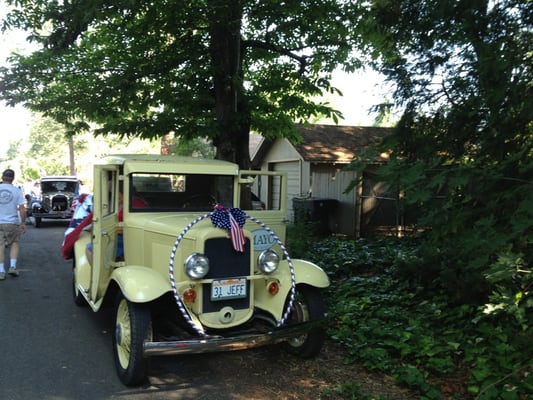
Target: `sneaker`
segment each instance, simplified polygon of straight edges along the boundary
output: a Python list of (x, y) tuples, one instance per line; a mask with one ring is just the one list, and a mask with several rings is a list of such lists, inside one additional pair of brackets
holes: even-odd
[(6, 279), (5, 272), (0, 272), (0, 280), (4, 280)]
[(8, 273), (10, 275), (14, 277), (18, 277), (19, 276), (19, 272), (14, 268), (9, 268)]

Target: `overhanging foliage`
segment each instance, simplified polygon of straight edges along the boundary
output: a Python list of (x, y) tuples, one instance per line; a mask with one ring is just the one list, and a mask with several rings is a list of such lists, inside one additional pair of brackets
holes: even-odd
[[(517, 266), (497, 262), (503, 253), (531, 266), (533, 225), (533, 32), (533, 2), (520, 0), (476, 1), (381, 0), (364, 3), (367, 8), (363, 24), (369, 48), (375, 56), (374, 63), (386, 76), (397, 84), (396, 103), (403, 105), (405, 111), (394, 136), (379, 151), (391, 150), (391, 162), (381, 169), (382, 178), (401, 193), (403, 211), (419, 215), (419, 225), (431, 228), (426, 237), (424, 277), (430, 282), (437, 280), (460, 300), (477, 303), (486, 301), (494, 286), (484, 278), (484, 273), (490, 266), (515, 270)], [(531, 295), (531, 282), (513, 289), (519, 291), (524, 306)]]
[(26, 28), (39, 49), (27, 56), (12, 55), (10, 67), (0, 69), (1, 98), (11, 104), (22, 103), (63, 123), (80, 120), (99, 124), (95, 134), (117, 133), (124, 136), (160, 137), (171, 131), (186, 138), (209, 137), (217, 145), (218, 157), (240, 162), (244, 167), (249, 161), (247, 136), (251, 128), (268, 137), (284, 136), (297, 141), (294, 122), (304, 122), (315, 114), (338, 118), (339, 113), (326, 104), (314, 101), (312, 97), (337, 91), (329, 83), (331, 72), (341, 64), (347, 71), (359, 67), (359, 61), (350, 56), (359, 37), (354, 33), (357, 16), (353, 3), (330, 0), (310, 0), (302, 2), (229, 0), (177, 1), (124, 1), (102, 0), (89, 2), (81, 0), (59, 2), (24, 0), (10, 2), (18, 6), (5, 22), (5, 27)]

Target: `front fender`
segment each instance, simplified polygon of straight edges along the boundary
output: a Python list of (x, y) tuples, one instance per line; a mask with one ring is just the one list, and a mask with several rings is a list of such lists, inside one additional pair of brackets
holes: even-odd
[[(299, 259), (293, 259), (292, 262), (294, 269), (296, 282), (297, 284), (302, 283), (321, 288), (329, 287), (330, 282), (328, 277), (324, 270), (317, 265), (308, 261)], [(289, 265), (287, 260), (283, 260), (278, 267), (290, 275)]]
[(158, 298), (167, 292), (171, 292), (172, 288), (169, 280), (153, 270), (142, 266), (125, 266), (114, 270), (110, 278), (115, 281), (126, 299), (132, 302), (139, 303), (146, 303)]
[[(255, 284), (255, 303), (257, 307), (268, 311), (279, 321), (284, 311), (287, 298), (291, 289), (291, 275), (288, 263), (285, 259), (280, 264), (276, 273), (272, 275), (265, 281), (258, 280)], [(293, 258), (292, 263), (294, 269), (295, 279), (295, 284), (305, 284), (319, 288), (325, 288), (329, 286), (330, 282), (326, 273), (317, 265), (307, 261)], [(278, 293), (274, 296), (270, 294), (267, 289), (268, 281), (277, 280), (280, 284)]]

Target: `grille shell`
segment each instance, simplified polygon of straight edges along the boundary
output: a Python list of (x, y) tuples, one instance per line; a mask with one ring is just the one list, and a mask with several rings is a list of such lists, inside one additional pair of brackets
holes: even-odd
[(56, 211), (66, 211), (69, 207), (69, 200), (68, 196), (61, 194), (60, 194), (53, 196), (51, 199), (51, 207), (50, 205), (51, 210)]
[[(224, 279), (240, 277), (246, 277), (251, 275), (250, 251), (250, 242), (247, 237), (243, 253), (237, 252), (232, 248), (230, 240), (226, 238), (216, 238), (205, 241), (204, 254), (209, 258), (210, 264), (209, 272), (205, 278), (208, 279)], [(202, 288), (202, 308), (204, 313), (218, 312), (224, 307), (229, 306), (236, 310), (243, 309), (248, 309), (250, 306), (250, 280), (247, 280), (247, 298), (216, 301), (211, 301), (210, 297), (211, 289), (211, 284), (204, 284)]]

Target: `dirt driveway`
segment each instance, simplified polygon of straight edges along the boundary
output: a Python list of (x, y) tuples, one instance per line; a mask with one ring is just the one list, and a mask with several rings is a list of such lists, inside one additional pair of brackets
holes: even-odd
[[(279, 347), (262, 348), (226, 353), (196, 355), (186, 359), (187, 371), (183, 370), (173, 359), (158, 359), (153, 363), (148, 385), (156, 390), (169, 389), (185, 384), (190, 385), (196, 381), (204, 383), (214, 379), (225, 384), (219, 388), (220, 398), (238, 400), (319, 400), (375, 399), (386, 400), (413, 400), (418, 398), (404, 389), (395, 386), (390, 377), (374, 374), (369, 374), (357, 365), (345, 365), (341, 349), (331, 342), (327, 342), (321, 354), (316, 359), (302, 360), (287, 354)], [(208, 392), (195, 398), (204, 400), (212, 399), (213, 392)], [(346, 382), (353, 382), (342, 394), (337, 389)]]

